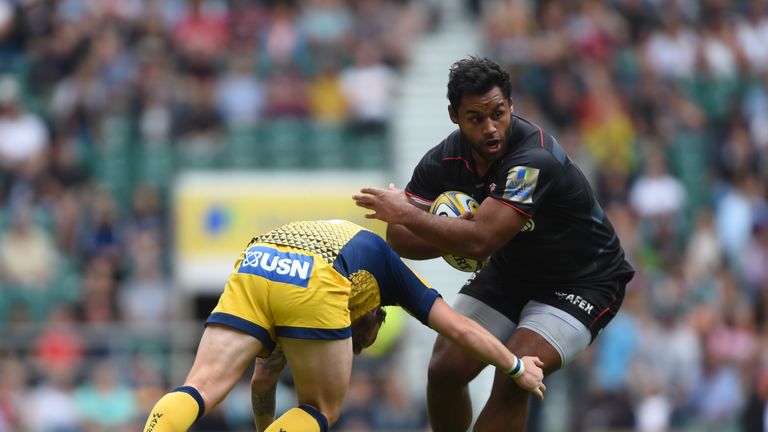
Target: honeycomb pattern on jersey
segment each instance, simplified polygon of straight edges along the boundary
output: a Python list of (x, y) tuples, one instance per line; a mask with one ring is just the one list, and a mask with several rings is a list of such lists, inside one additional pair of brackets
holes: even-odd
[(333, 264), (341, 249), (363, 228), (350, 222), (342, 221), (337, 222), (325, 221), (302, 221), (291, 223), (255, 237), (252, 242), (260, 242), (299, 248), (321, 256), (329, 265)]
[(353, 322), (358, 318), (377, 307), (381, 305), (380, 290), (376, 278), (369, 272), (365, 270), (359, 270), (349, 275), (351, 283), (351, 294), (349, 300), (350, 317)]

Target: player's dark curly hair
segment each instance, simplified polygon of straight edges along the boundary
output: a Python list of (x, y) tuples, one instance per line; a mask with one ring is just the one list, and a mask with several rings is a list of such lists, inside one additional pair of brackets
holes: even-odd
[(512, 90), (509, 75), (502, 66), (489, 59), (471, 56), (453, 63), (449, 72), (448, 90), (447, 95), (452, 108), (457, 111), (465, 95), (483, 95), (496, 86), (500, 88), (505, 98), (510, 99)]
[(371, 332), (375, 326), (382, 324), (385, 320), (386, 316), (386, 312), (383, 308), (379, 307), (365, 314), (353, 322), (351, 324), (353, 348), (354, 352), (360, 352), (365, 346), (363, 345), (367, 342)]

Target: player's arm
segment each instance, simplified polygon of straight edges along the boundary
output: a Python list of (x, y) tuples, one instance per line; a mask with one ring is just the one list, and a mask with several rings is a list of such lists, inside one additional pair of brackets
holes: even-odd
[(279, 346), (278, 345), (268, 358), (257, 358), (255, 363), (253, 375), (251, 381), (251, 398), (253, 415), (257, 432), (264, 432), (270, 424), (274, 422), (276, 405), (275, 400), (277, 383), (281, 372), (285, 366), (286, 360)]
[[(418, 260), (435, 258), (444, 254), (444, 253), (403, 225), (395, 224), (388, 224), (386, 234), (387, 243), (400, 255), (405, 258), (414, 259)], [(410, 200), (412, 205), (426, 212), (430, 209), (428, 206)]]
[(401, 224), (419, 237), (439, 250), (465, 257), (477, 259), (484, 259), (513, 238), (524, 226), (529, 218), (519, 210), (494, 198), (485, 199), (471, 219), (463, 218), (448, 218), (436, 216), (422, 210), (411, 204), (402, 190), (391, 187), (387, 189), (373, 188), (365, 188), (358, 194), (353, 197), (357, 205), (373, 211), (367, 218), (379, 219), (391, 224)]
[(542, 382), (543, 372), (541, 368), (543, 364), (538, 357), (525, 356), (519, 359), (506, 348), (502, 343), (476, 322), (460, 314), (454, 310), (441, 298), (437, 298), (434, 303), (428, 315), (429, 326), (437, 332), (463, 348), (481, 360), (494, 366), (513, 377), (520, 387), (534, 393), (539, 399), (543, 399), (543, 392), (546, 388)]

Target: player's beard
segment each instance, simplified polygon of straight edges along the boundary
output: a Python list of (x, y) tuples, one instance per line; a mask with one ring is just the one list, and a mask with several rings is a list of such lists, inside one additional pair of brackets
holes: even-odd
[(501, 158), (504, 152), (504, 137), (499, 138), (487, 139), (477, 143), (473, 144), (472, 148), (476, 156), (477, 156), (488, 162), (492, 162)]

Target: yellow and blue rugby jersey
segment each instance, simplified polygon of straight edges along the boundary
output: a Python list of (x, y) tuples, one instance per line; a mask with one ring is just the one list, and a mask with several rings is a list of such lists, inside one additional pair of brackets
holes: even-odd
[(430, 287), (403, 262), (381, 237), (352, 222), (340, 220), (328, 220), (326, 221), (303, 221), (291, 223), (255, 237), (251, 243), (266, 243), (297, 248), (320, 256), (340, 274), (351, 282), (351, 292), (349, 304), (350, 316), (352, 321), (369, 311), (381, 305), (398, 305), (402, 307), (424, 324), (428, 325), (428, 314), (439, 293)]

